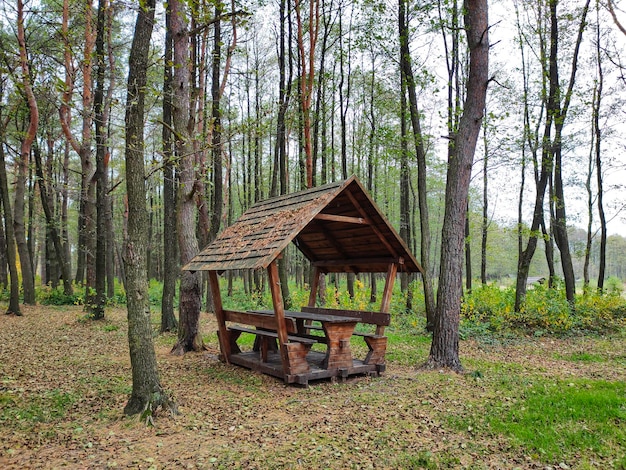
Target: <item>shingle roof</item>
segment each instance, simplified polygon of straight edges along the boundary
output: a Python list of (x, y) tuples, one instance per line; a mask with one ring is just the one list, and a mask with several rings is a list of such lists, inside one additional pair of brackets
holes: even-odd
[(292, 241), (311, 262), (325, 272), (385, 272), (390, 262), (399, 262), (401, 271), (416, 272), (422, 269), (407, 247), (367, 193), (355, 176), (346, 180), (265, 200), (251, 206), (234, 224), (227, 228), (182, 269), (193, 271), (266, 268)]

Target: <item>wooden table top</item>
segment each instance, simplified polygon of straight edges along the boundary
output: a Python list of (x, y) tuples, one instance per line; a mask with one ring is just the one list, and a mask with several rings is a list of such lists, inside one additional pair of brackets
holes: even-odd
[[(358, 318), (336, 315), (331, 315), (287, 310), (286, 310), (285, 311), (285, 317), (301, 320), (317, 321), (325, 323), (358, 323)], [(270, 310), (255, 310), (254, 313), (274, 314), (274, 311)]]

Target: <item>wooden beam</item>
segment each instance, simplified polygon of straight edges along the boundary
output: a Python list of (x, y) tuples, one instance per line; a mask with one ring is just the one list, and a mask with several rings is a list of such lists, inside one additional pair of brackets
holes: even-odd
[(293, 242), (296, 246), (305, 256), (308, 260), (312, 260), (315, 258), (314, 253), (308, 245), (308, 244), (301, 239), (299, 235), (295, 238), (294, 238)]
[(368, 218), (362, 217), (354, 217), (337, 215), (322, 213), (320, 213), (315, 216), (315, 219), (320, 220), (339, 222), (364, 225), (371, 225), (372, 221)]
[(349, 265), (378, 264), (383, 264), (387, 265), (392, 263), (401, 265), (405, 262), (403, 258), (394, 258), (385, 257), (381, 258), (354, 258), (347, 260), (337, 259), (339, 260), (323, 260), (312, 262), (313, 266), (322, 268), (325, 267), (344, 266)]
[[(386, 280), (382, 298), (381, 303), (380, 311), (384, 313), (389, 313), (390, 306), (393, 288), (397, 271), (398, 264), (394, 263), (390, 263), (388, 267)], [(385, 327), (379, 324), (376, 329), (376, 335), (384, 335), (384, 331)]]
[(229, 333), (226, 328), (224, 313), (222, 303), (218, 276), (216, 271), (209, 271), (209, 282), (211, 290), (215, 314), (218, 327), (218, 333), (220, 349), (226, 363), (230, 365), (230, 359), (231, 351), (229, 337)]
[[(372, 224), (371, 227), (374, 232), (378, 237), (381, 242), (389, 251), (394, 257), (399, 257), (396, 251), (374, 224)], [(346, 194), (357, 210), (363, 217), (367, 218), (367, 213), (359, 203), (354, 196), (349, 190), (346, 190)]]
[(319, 285), (320, 276), (322, 275), (321, 271), (318, 266), (313, 266), (313, 271), (311, 279), (310, 292), (308, 303), (308, 307), (314, 307), (316, 302)]
[(281, 290), (277, 264), (274, 259), (267, 268), (269, 280), (269, 285), (273, 303), (274, 313), (276, 318), (279, 346), (282, 362), (283, 370), (285, 377), (291, 373), (290, 370), (289, 355), (287, 346), (288, 340), (288, 335), (284, 311), (284, 305)]
[[(264, 314), (251, 312), (247, 312), (228, 310), (223, 310), (225, 321), (234, 322), (266, 329), (278, 330), (275, 316), (270, 314)], [(295, 332), (295, 324), (293, 320), (289, 318), (286, 318), (287, 332), (291, 333)]]

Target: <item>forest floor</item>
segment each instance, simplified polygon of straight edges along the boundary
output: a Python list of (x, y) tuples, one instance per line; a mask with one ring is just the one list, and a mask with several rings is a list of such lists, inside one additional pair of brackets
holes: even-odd
[[(0, 469), (46, 468), (191, 468), (298, 468), (364, 469), (369, 468), (623, 468), (625, 443), (621, 433), (600, 449), (570, 449), (559, 456), (524, 444), (512, 436), (493, 429), (486, 417), (493, 413), (494, 402), (502, 406), (502, 413), (524, 408), (524, 393), (535, 384), (550, 384), (558, 388), (589, 387), (594, 380), (618, 383), (626, 379), (626, 337), (528, 338), (517, 341), (488, 343), (464, 340), (461, 345), (462, 360), (469, 374), (460, 375), (443, 371), (421, 372), (414, 365), (391, 360), (381, 378), (355, 377), (344, 383), (319, 382), (305, 388), (284, 385), (281, 381), (219, 362), (214, 320), (210, 314), (201, 314), (207, 351), (178, 358), (168, 354), (176, 338), (172, 335), (156, 336), (155, 341), (162, 382), (177, 402), (180, 415), (159, 414), (152, 427), (121, 413), (132, 388), (124, 309), (107, 309), (105, 321), (85, 321), (81, 307), (23, 307), (23, 317), (0, 315)], [(390, 357), (403, 357), (402, 348), (418, 349), (423, 361), (427, 358), (428, 341), (408, 345), (389, 343)], [(617, 418), (615, 426), (625, 425)]]

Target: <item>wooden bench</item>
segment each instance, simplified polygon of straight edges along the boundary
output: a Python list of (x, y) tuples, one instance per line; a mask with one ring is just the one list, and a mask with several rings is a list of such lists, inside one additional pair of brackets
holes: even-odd
[[(275, 344), (275, 340), (278, 339), (278, 333), (274, 330), (266, 329), (262, 327), (258, 327), (254, 329), (236, 325), (231, 325), (226, 328), (229, 332), (231, 351), (236, 354), (241, 352), (237, 344), (237, 340), (241, 333), (247, 333), (255, 335), (260, 341), (260, 357), (262, 362), (267, 362), (268, 352), (271, 348), (270, 344)], [(311, 347), (317, 340), (310, 336), (303, 336), (292, 334), (288, 334), (287, 338), (290, 343), (286, 344), (290, 360), (297, 368), (299, 363), (303, 368), (305, 363), (307, 369), (306, 357)]]
[[(374, 333), (360, 332), (355, 331), (352, 335), (363, 337), (369, 349), (369, 351), (364, 361), (365, 364), (372, 364), (383, 365), (385, 362), (385, 357), (387, 342), (387, 338), (384, 334), (384, 327), (390, 325), (391, 317), (389, 313), (328, 308), (303, 306), (300, 310), (307, 312), (328, 315), (335, 315), (355, 318), (360, 323), (372, 325), (376, 325), (376, 330)], [(321, 326), (311, 325), (306, 325), (306, 328), (316, 330), (321, 328)]]

